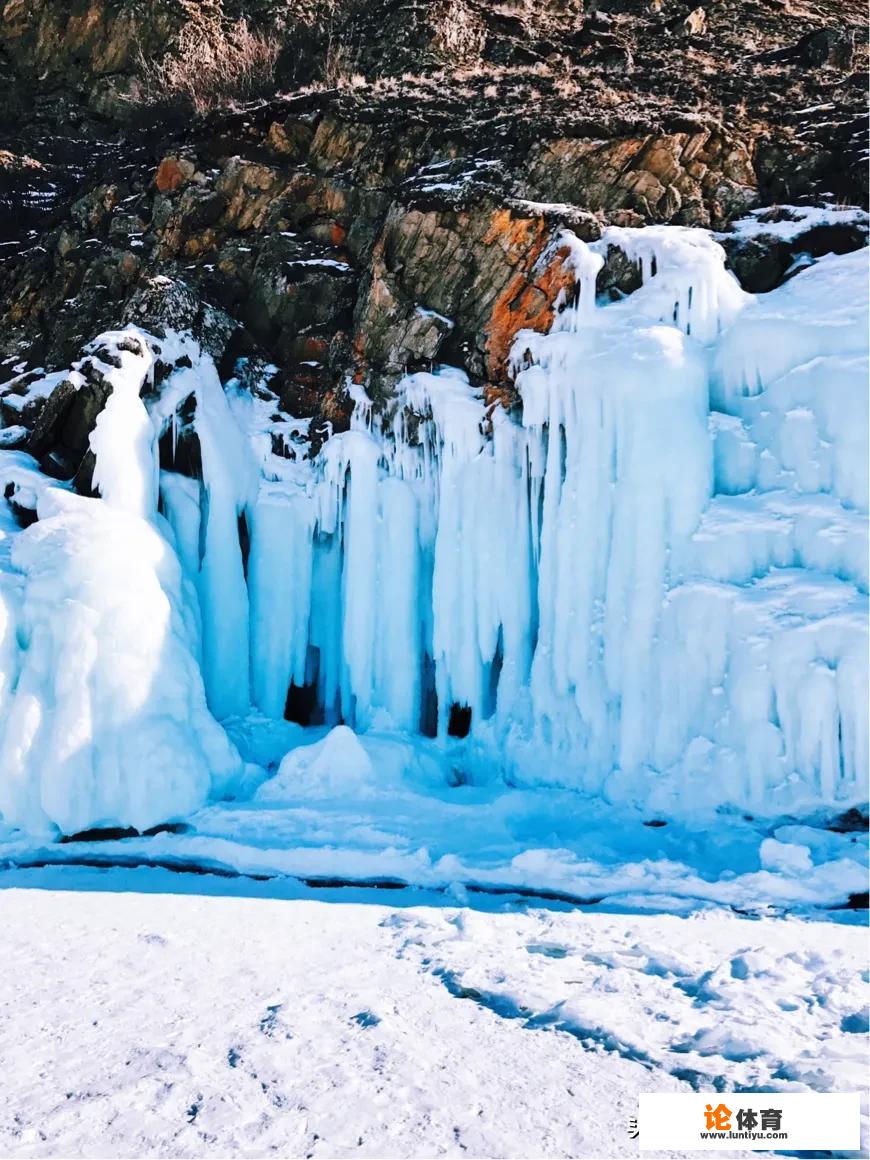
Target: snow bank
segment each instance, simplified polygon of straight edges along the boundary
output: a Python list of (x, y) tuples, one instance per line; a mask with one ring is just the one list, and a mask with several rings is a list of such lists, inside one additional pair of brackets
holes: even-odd
[(106, 504), (148, 520), (157, 509), (158, 464), (155, 452), (155, 430), (139, 394), (149, 384), (153, 373), (153, 356), (147, 341), (131, 330), (127, 332), (107, 332), (99, 341), (112, 349), (114, 364), (108, 364), (95, 355), (90, 359), (111, 387), (111, 392), (90, 436), (90, 447), (96, 458), (92, 483)]
[(100, 502), (54, 490), (39, 500), (39, 521), (15, 539), (11, 563), (21, 575), (20, 603), (16, 611), (18, 646), (15, 675), (4, 704), (0, 737), (0, 809), (7, 821), (38, 831), (52, 824), (69, 833), (100, 825), (132, 825), (141, 829), (190, 813), (204, 802), (213, 783), (232, 777), (240, 763), (229, 741), (207, 711), (194, 640), (183, 607), (180, 570), (171, 548), (154, 524)]
[(283, 759), (276, 775), (260, 787), (256, 796), (259, 801), (275, 801), (311, 797), (331, 797), (360, 792), (374, 778), (374, 769), (367, 753), (353, 732), (345, 726), (337, 726), (324, 738), (312, 745), (304, 745), (290, 751)]
[(853, 226), (866, 232), (870, 226), (870, 215), (860, 207), (808, 206), (778, 205), (774, 214), (769, 206), (751, 210), (749, 216), (732, 222), (729, 233), (742, 238), (753, 239), (760, 236), (771, 237), (784, 241), (792, 241), (811, 230), (828, 226)]

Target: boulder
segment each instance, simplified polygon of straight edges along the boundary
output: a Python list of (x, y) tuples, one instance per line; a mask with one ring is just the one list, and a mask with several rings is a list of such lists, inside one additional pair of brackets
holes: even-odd
[(187, 158), (171, 156), (166, 156), (161, 160), (154, 178), (154, 183), (157, 190), (162, 193), (172, 192), (184, 185), (193, 177), (196, 170), (195, 164)]

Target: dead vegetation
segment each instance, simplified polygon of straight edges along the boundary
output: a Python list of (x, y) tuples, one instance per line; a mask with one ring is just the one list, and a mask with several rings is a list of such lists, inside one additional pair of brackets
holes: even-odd
[(282, 45), (279, 36), (253, 30), (245, 18), (229, 21), (218, 15), (204, 12), (182, 26), (170, 51), (159, 60), (147, 59), (140, 53), (140, 100), (148, 107), (203, 116), (215, 110), (269, 95), (274, 91), (276, 66)]

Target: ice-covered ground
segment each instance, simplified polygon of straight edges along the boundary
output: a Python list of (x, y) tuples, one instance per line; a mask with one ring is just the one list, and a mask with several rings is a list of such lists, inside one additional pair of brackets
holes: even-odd
[[(463, 901), (473, 894), (518, 891), (619, 908), (687, 911), (706, 904), (756, 913), (838, 913), (867, 887), (868, 851), (866, 831), (838, 832), (786, 818), (772, 821), (733, 811), (668, 819), (565, 789), (508, 787), (494, 772), (474, 785), (457, 780), (475, 761), (474, 747), (460, 741), (445, 749), (439, 741), (373, 731), (358, 737), (346, 727), (303, 729), (290, 723), (250, 718), (229, 723), (229, 731), (254, 773), (236, 801), (220, 801), (190, 814), (178, 831), (100, 840), (46, 840), (0, 825), (0, 866), (115, 864), (210, 869), (223, 874), (309, 880), (383, 881), (439, 891)], [(279, 770), (269, 778), (261, 766)]]
[(174, 875), (162, 870), (106, 871), (68, 868), (9, 872), (0, 878), (4, 951), (0, 985), (0, 1153), (8, 1157), (281, 1156), (292, 1157), (614, 1157), (638, 1154), (627, 1128), (640, 1092), (692, 1090), (849, 1091), (863, 1088), (867, 1021), (866, 942), (862, 928), (789, 920), (751, 920), (720, 911), (689, 916), (594, 914), (489, 901), (487, 911), (439, 904), (430, 896), (355, 890), (308, 892), (287, 883), (280, 887)]
[(428, 779), (420, 774), (420, 748), (399, 739), (367, 735), (362, 741), (373, 758), (366, 777), (342, 767), (335, 754), (321, 785), (305, 782), (299, 768), (307, 765), (309, 778), (324, 747), (322, 741), (292, 750), (284, 767), (292, 766), (297, 784), (282, 791), (267, 781), (253, 800), (213, 804), (189, 816), (181, 832), (99, 841), (41, 841), (18, 831), (0, 830), (0, 864), (26, 866), (85, 863), (172, 866), (270, 878), (288, 876), (315, 880), (384, 881), (440, 891), (459, 901), (480, 893), (517, 890), (620, 908), (686, 911), (703, 904), (759, 913), (836, 913), (867, 886), (867, 833), (838, 833), (786, 819), (771, 823), (734, 814), (670, 821), (636, 810), (620, 808), (567, 791), (510, 789), (495, 778), (490, 784), (449, 786), (435, 758)]

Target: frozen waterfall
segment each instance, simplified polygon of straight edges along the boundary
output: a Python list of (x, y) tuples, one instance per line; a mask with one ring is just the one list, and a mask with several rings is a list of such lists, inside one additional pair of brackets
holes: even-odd
[[(6, 821), (37, 833), (53, 824), (69, 834), (96, 825), (132, 825), (142, 830), (200, 807), (210, 792), (221, 792), (242, 775), (241, 759), (208, 709), (200, 669), (199, 625), (194, 593), (188, 589), (167, 526), (157, 515), (158, 467), (156, 433), (139, 393), (152, 374), (152, 356), (144, 336), (128, 332), (102, 335), (93, 356), (113, 390), (90, 438), (102, 500), (84, 498), (36, 472), (34, 460), (20, 452), (5, 452), (0, 467), (13, 497), (35, 500), (38, 521), (18, 532), (6, 504), (0, 527), (0, 713), (0, 812)], [(108, 347), (113, 363), (98, 360)]]
[[(81, 500), (38, 474), (20, 453), (0, 452), (12, 492), (42, 487), (35, 527), (6, 533), (12, 559), (2, 577), (8, 627), (0, 687), (0, 810), (23, 826), (42, 816), (64, 828), (114, 821), (140, 825), (180, 814), (242, 777), (241, 763), (201, 700), (219, 720), (249, 713), (440, 737), (473, 777), (500, 774), (513, 784), (564, 786), (673, 813), (726, 806), (770, 814), (860, 801), (867, 771), (867, 252), (825, 257), (768, 295), (747, 296), (724, 266), (724, 253), (708, 232), (671, 227), (610, 229), (592, 246), (563, 234), (579, 284), (546, 334), (520, 332), (511, 355), (518, 401), (510, 411), (486, 401), (460, 371), (446, 367), (404, 378), (387, 413), (377, 413), (358, 386), (351, 430), (328, 438), (315, 462), (285, 452), (304, 425), (277, 414), (274, 396), (219, 382), (211, 361), (184, 335), (158, 341), (188, 355), (145, 409), (135, 375), (118, 382), (91, 439), (101, 500)], [(158, 513), (156, 440), (193, 396), (202, 480), (160, 472)], [(611, 246), (639, 264), (643, 285), (618, 301), (596, 303), (595, 278)], [(129, 752), (115, 740), (121, 720), (144, 722)], [(169, 746), (177, 758), (170, 774), (148, 760)]]

